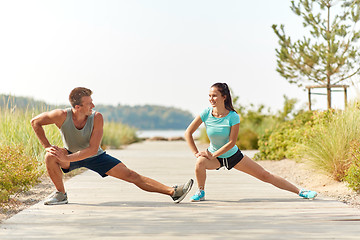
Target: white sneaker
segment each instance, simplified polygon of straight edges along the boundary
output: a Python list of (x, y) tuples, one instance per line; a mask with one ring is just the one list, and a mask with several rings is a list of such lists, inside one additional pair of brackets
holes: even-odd
[(194, 181), (192, 180), (194, 179), (190, 179), (187, 183), (180, 185), (181, 186), (176, 185), (172, 188), (174, 188), (174, 193), (172, 197), (172, 199), (176, 202), (174, 203), (179, 203), (184, 199), (187, 194), (191, 189)]
[(67, 204), (68, 202), (67, 193), (63, 194), (65, 193), (60, 192), (56, 191), (58, 192), (53, 193), (48, 199), (44, 201), (44, 205), (54, 205)]

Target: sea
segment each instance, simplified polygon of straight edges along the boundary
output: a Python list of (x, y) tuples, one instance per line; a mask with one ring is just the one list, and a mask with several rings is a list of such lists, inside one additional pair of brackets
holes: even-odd
[[(139, 136), (137, 137), (144, 138), (160, 137), (167, 138), (184, 137), (185, 130), (138, 130), (137, 135)], [(198, 137), (200, 135), (200, 131), (198, 130), (193, 134), (194, 138)]]

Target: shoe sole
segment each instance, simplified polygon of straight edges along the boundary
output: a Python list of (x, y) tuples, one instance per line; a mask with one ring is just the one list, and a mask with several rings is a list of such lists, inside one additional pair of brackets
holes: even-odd
[(310, 198), (306, 197), (301, 197), (304, 199), (313, 200), (317, 197), (317, 193), (315, 196)]
[(205, 198), (200, 198), (202, 199), (198, 200), (191, 199), (191, 202), (196, 202), (205, 201)]
[(65, 201), (50, 203), (44, 203), (44, 205), (61, 205), (69, 203), (68, 202), (68, 200), (65, 200)]
[(175, 201), (175, 203), (180, 203), (186, 196), (191, 189), (193, 185), (194, 181), (193, 179), (190, 179), (190, 185), (187, 190), (180, 198)]

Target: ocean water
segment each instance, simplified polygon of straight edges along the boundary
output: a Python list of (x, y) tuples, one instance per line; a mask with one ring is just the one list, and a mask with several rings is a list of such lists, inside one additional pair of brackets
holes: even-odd
[[(139, 130), (137, 133), (139, 138), (143, 138), (162, 137), (167, 138), (180, 137), (184, 137), (185, 130)], [(198, 137), (200, 133), (200, 132), (198, 129), (193, 135), (194, 137)]]

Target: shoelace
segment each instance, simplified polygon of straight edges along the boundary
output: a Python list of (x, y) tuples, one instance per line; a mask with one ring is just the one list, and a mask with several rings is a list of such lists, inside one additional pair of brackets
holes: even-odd
[(201, 196), (201, 190), (196, 190), (198, 191), (194, 194), (197, 196)]

